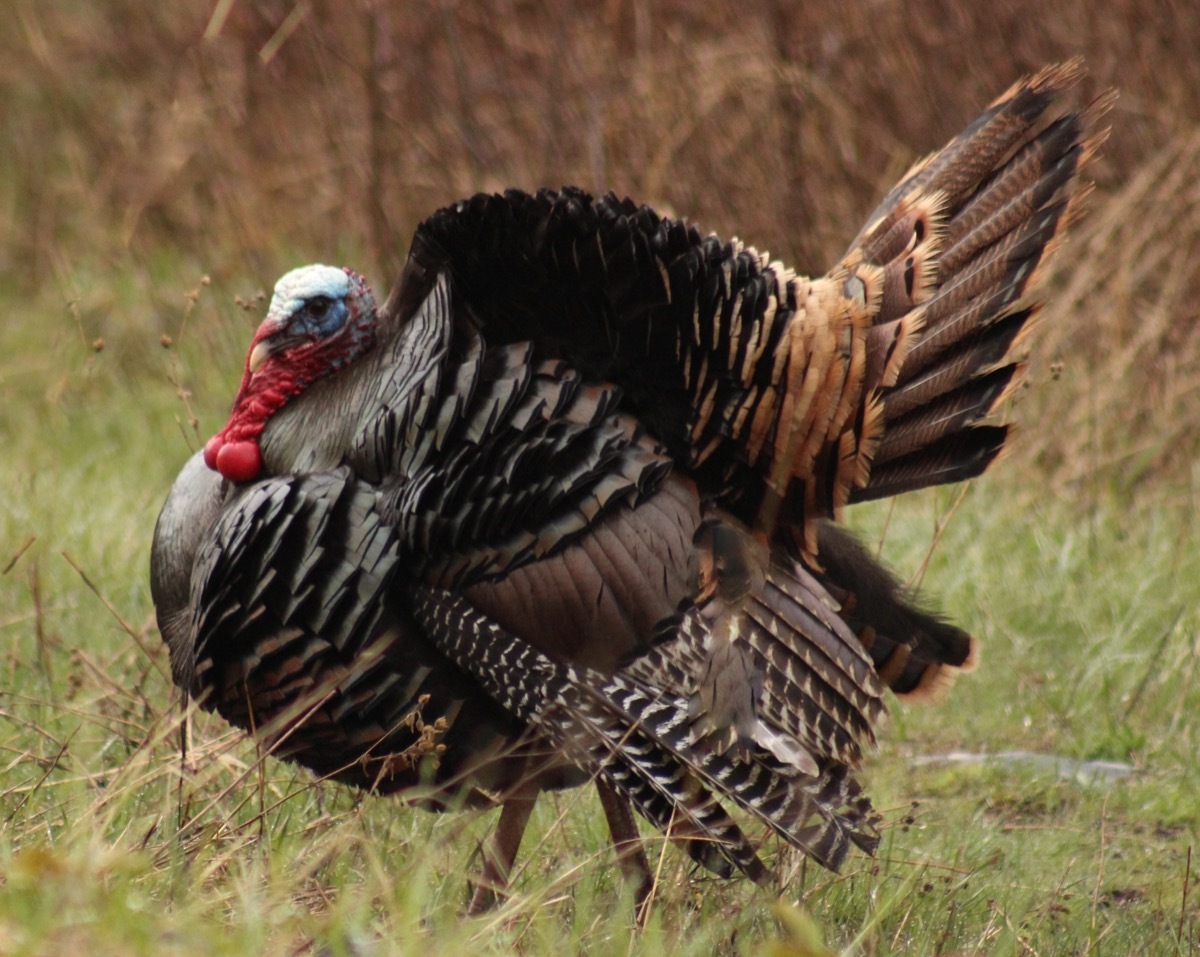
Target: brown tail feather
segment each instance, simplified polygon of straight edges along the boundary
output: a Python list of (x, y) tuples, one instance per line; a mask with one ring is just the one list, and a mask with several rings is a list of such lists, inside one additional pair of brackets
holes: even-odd
[(1076, 113), (1057, 120), (1039, 137), (1025, 146), (996, 176), (986, 189), (971, 199), (954, 218), (947, 231), (945, 246), (938, 262), (943, 273), (951, 276), (981, 250), (1009, 233), (1028, 217), (1030, 210), (1044, 208), (1058, 192), (1068, 185), (1079, 167), (1083, 118)]
[(978, 659), (978, 644), (971, 635), (918, 606), (914, 597), (846, 528), (827, 522), (820, 525), (820, 552), (824, 567), (821, 577), (828, 590), (842, 603), (842, 613), (852, 630), (859, 635), (883, 682), (900, 696), (919, 698), (942, 693), (961, 671), (973, 669)]
[(852, 492), (849, 501), (853, 503), (884, 498), (935, 485), (960, 482), (981, 475), (1002, 452), (1011, 426), (976, 426), (949, 436), (934, 444), (902, 458), (884, 464), (872, 470), (870, 483)]
[(874, 458), (875, 468), (882, 465), (931, 446), (954, 433), (970, 427), (983, 418), (998, 404), (1021, 369), (1018, 365), (1010, 364), (981, 377), (970, 380), (960, 388), (916, 409), (902, 418), (890, 421)]
[(1028, 310), (1022, 310), (1003, 319), (942, 354), (936, 362), (888, 392), (886, 399), (887, 414), (896, 422), (922, 406), (926, 405), (968, 382), (979, 369), (992, 368), (1002, 361), (1017, 344), (1022, 334), (1028, 327)]
[(905, 249), (909, 238), (893, 228), (904, 215), (904, 199), (922, 193), (942, 192), (951, 207), (960, 206), (977, 187), (1032, 133), (1052, 103), (1083, 76), (1083, 60), (1075, 59), (1066, 63), (1045, 68), (1034, 76), (1017, 82), (943, 149), (919, 162), (883, 200), (851, 248), (861, 246), (867, 261), (884, 262), (896, 257)]
[(1083, 110), (1053, 117), (1053, 102), (1081, 76), (1081, 63), (1073, 61), (1017, 83), (943, 150), (919, 163), (885, 199), (845, 259), (843, 268), (883, 287), (880, 306), (867, 342), (865, 394), (853, 431), (843, 438), (832, 498), (834, 510), (842, 504), (972, 477), (983, 471), (1001, 451), (1008, 430), (986, 421), (1020, 380), (1024, 368), (1013, 356), (1039, 309), (1030, 294), (1048, 258), (1058, 246), (1087, 188), (1079, 184), (1080, 171), (1095, 153), (1106, 132), (1095, 130), (1113, 98), (1105, 95)]

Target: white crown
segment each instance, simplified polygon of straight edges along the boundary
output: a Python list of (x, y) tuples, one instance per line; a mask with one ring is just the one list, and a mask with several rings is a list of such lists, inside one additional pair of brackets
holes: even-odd
[(316, 264), (297, 268), (285, 274), (276, 284), (268, 312), (272, 316), (290, 316), (307, 301), (322, 295), (334, 301), (346, 297), (350, 290), (350, 278), (343, 269), (326, 265)]

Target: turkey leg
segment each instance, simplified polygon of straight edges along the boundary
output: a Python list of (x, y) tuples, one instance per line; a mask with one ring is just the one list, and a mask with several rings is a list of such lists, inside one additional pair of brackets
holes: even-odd
[(654, 885), (653, 876), (638, 832), (629, 800), (620, 794), (602, 777), (595, 782), (617, 854), (617, 861), (625, 877), (636, 884), (635, 899), (635, 915), (638, 926), (642, 926), (645, 922)]
[(482, 874), (476, 883), (468, 908), (468, 914), (473, 916), (481, 914), (495, 906), (506, 888), (513, 864), (536, 801), (536, 792), (531, 796), (511, 796), (504, 801), (497, 827), (484, 849), (484, 865)]

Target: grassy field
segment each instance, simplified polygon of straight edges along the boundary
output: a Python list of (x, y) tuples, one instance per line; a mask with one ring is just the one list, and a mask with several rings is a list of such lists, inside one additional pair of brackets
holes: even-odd
[[(354, 4), (348, 27), (317, 2), (295, 23), (268, 2), (170, 4), (122, 32), (133, 0), (105, 0), (88, 8), (14, 0), (14, 29), (0, 38), (0, 317), (0, 914), (0, 955), (770, 954), (775, 955), (1190, 955), (1200, 949), (1200, 688), (1200, 550), (1196, 546), (1200, 253), (1200, 72), (1194, 16), (1151, 38), (1069, 3), (1051, 31), (1026, 0), (1007, 0), (938, 20), (945, 58), (929, 58), (939, 35), (904, 26), (903, 4), (882, 4), (865, 34), (848, 37), (850, 19), (810, 25), (813, 44), (752, 57), (789, 5), (762, 2), (725, 34), (667, 4), (617, 3), (555, 26), (536, 5), (514, 5), (509, 33), (449, 3), (386, 24), (379, 4)], [(1117, 83), (1124, 89), (1091, 217), (1061, 255), (1028, 389), (1013, 409), (1022, 426), (1015, 452), (980, 482), (855, 511), (850, 520), (940, 607), (983, 640), (982, 662), (938, 708), (895, 708), (863, 775), (887, 822), (879, 852), (830, 875), (768, 844), (783, 890), (776, 894), (695, 874), (678, 850), (653, 844), (661, 881), (649, 927), (636, 933), (594, 795), (583, 789), (542, 800), (521, 853), (513, 898), (490, 917), (463, 919), (466, 885), (493, 816), (427, 813), (313, 781), (207, 715), (185, 711), (171, 687), (150, 601), (147, 570), (152, 524), (176, 470), (225, 415), (265, 288), (290, 265), (318, 258), (360, 264), (383, 282), (416, 217), (475, 188), (560, 182), (609, 183), (805, 261), (830, 259), (893, 176), (1026, 69), (1083, 49), (1094, 67), (1093, 90)], [(408, 97), (425, 76), (437, 77), (402, 129), (373, 96)], [(829, 50), (857, 50), (887, 32), (890, 53), (869, 69)], [(776, 80), (805, 107), (791, 132)], [(686, 69), (707, 80), (683, 92), (665, 81)], [(824, 171), (781, 187), (789, 163)], [(557, 89), (537, 81), (550, 59), (563, 68)], [(633, 68), (602, 72), (627, 42)], [(967, 51), (945, 41), (964, 29), (979, 41)], [(380, 29), (412, 58), (390, 54)]]
[[(837, 877), (781, 853), (782, 896), (693, 876), (677, 850), (662, 850), (661, 902), (645, 934), (630, 931), (628, 898), (614, 872), (593, 795), (581, 790), (542, 802), (523, 853), (513, 901), (491, 918), (462, 920), (465, 882), (491, 818), (472, 814), (433, 816), (389, 800), (362, 797), (255, 754), (254, 746), (207, 715), (195, 715), (186, 765), (178, 752), (182, 714), (166, 676), (166, 657), (153, 625), (146, 575), (150, 534), (162, 496), (196, 436), (187, 418), (194, 411), (205, 434), (222, 416), (250, 320), (235, 300), (253, 298), (253, 285), (207, 285), (179, 278), (162, 320), (174, 339), (97, 343), (82, 321), (101, 288), (111, 314), (137, 314), (141, 292), (96, 283), (77, 302), (46, 295), (18, 307), (36, 318), (0, 332), (6, 387), (0, 599), (4, 642), (0, 735), (0, 953), (295, 954), (321, 941), (334, 953), (714, 953), (815, 953), (785, 943), (791, 906), (806, 908), (837, 952), (876, 954), (1191, 954), (1197, 942), (1195, 890), (1189, 891), (1189, 857), (1200, 827), (1196, 666), (1200, 557), (1193, 545), (1196, 488), (1181, 482), (1136, 499), (1101, 488), (1083, 489), (1075, 500), (1046, 498), (1039, 477), (1007, 461), (964, 493), (949, 489), (854, 514), (865, 535), (984, 640), (983, 662), (938, 709), (897, 707), (865, 776), (888, 823), (877, 860), (858, 857)], [(1113, 779), (1018, 758), (996, 765), (930, 761), (949, 754), (1013, 751), (1128, 763), (1133, 773)]]

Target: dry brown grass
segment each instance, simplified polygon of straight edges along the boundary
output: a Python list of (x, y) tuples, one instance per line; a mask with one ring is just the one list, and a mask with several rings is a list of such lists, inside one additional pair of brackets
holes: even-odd
[(1051, 283), (1061, 289), (1037, 353), (1064, 364), (1061, 382), (1038, 392), (1033, 416), (1060, 416), (1063, 428), (1038, 432), (1021, 453), (1070, 486), (1089, 480), (1127, 486), (1154, 470), (1185, 475), (1197, 450), (1199, 342), (1194, 331), (1200, 293), (1200, 14), (1191, 4), (1023, 0), (823, 5), (769, 0), (699, 6), (679, 0), (497, 2), (330, 0), (188, 0), (171, 4), (14, 0), (0, 42), (0, 277), (26, 290), (53, 280), (72, 291), (82, 269), (140, 276), (153, 299), (155, 265), (166, 256), (223, 277), (270, 279), (296, 258), (351, 259), (380, 277), (395, 274), (415, 222), (435, 208), (477, 190), (572, 183), (629, 194), (750, 241), (813, 271), (832, 261), (888, 184), (921, 152), (934, 148), (1020, 74), (1083, 53), (1091, 70), (1082, 98), (1114, 85), (1121, 93), (1090, 219), (1059, 258)]

